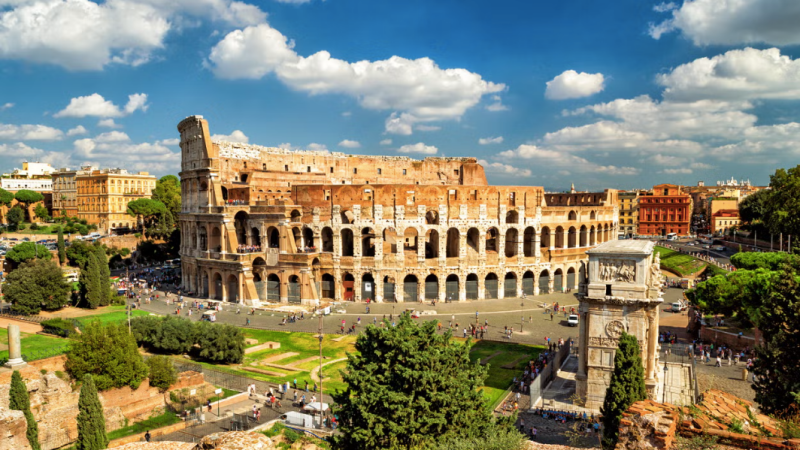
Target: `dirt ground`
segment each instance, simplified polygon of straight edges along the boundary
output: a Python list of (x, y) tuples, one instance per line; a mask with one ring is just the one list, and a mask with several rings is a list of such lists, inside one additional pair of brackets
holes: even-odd
[(18, 325), (21, 332), (34, 334), (38, 332), (42, 331), (42, 326), (38, 324), (28, 322), (13, 320), (5, 318), (0, 318), (0, 328), (7, 328), (11, 324)]

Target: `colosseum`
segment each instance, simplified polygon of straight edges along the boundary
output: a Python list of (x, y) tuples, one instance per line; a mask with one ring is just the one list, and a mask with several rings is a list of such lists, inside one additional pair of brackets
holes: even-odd
[(515, 297), (573, 289), (585, 278), (586, 250), (600, 243), (617, 238), (617, 191), (546, 193), (542, 187), (518, 186), (488, 186), (483, 168), (475, 158), (426, 158), (420, 161), (403, 156), (364, 156), (331, 152), (295, 151), (244, 144), (212, 141), (207, 121), (200, 116), (190, 116), (178, 124), (182, 154), (181, 180), (183, 203), (180, 224), (183, 237), (181, 251), (183, 286), (202, 297), (257, 306), (265, 302), (314, 304), (333, 301), (461, 301)]

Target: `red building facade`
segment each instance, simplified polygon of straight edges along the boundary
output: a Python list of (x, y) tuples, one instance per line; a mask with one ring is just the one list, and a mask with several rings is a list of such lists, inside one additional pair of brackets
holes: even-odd
[(689, 235), (692, 209), (692, 201), (691, 196), (682, 192), (679, 186), (668, 184), (654, 185), (652, 192), (639, 197), (639, 220), (638, 235), (653, 235), (664, 236), (670, 233), (675, 233), (681, 236)]

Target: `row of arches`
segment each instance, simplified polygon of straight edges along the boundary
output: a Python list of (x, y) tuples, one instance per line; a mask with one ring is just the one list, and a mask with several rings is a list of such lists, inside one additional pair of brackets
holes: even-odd
[[(435, 210), (428, 210), (425, 215), (425, 224), (430, 225), (442, 225), (439, 212)], [(505, 215), (505, 224), (520, 224), (520, 219), (519, 212), (515, 210), (510, 210)], [(343, 224), (354, 224), (354, 216), (352, 212), (348, 210), (340, 211), (340, 219)], [(567, 220), (572, 221), (578, 220), (578, 213), (573, 210), (568, 212)], [(596, 220), (596, 212), (593, 210), (589, 212), (588, 220)]]

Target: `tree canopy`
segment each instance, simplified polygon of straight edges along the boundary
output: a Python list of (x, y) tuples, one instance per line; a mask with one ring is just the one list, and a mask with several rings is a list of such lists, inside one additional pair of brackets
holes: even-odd
[(437, 334), (435, 322), (429, 322), (419, 325), (413, 322), (408, 314), (403, 314), (395, 327), (389, 326), (382, 328), (370, 325), (357, 337), (355, 354), (348, 354), (347, 367), (342, 373), (348, 389), (333, 394), (337, 406), (334, 410), (340, 420), (341, 434), (335, 436), (334, 447), (342, 449), (410, 449), (436, 447), (439, 443), (461, 439), (467, 440), (487, 435), (495, 427), (507, 426), (495, 422), (480, 389), (489, 369), (469, 360), (470, 343), (463, 344), (453, 341), (450, 331), (442, 335)]
[(61, 269), (53, 262), (39, 259), (26, 262), (8, 274), (6, 283), (3, 288), (6, 301), (12, 304), (12, 309), (16, 312), (23, 314), (37, 314), (42, 310), (57, 310), (68, 304), (71, 286), (64, 280)]
[(24, 205), (24, 212), (28, 215), (30, 205), (44, 200), (44, 196), (40, 193), (35, 191), (22, 189), (16, 192), (15, 199), (20, 203)]
[(25, 214), (24, 210), (20, 206), (15, 206), (9, 210), (6, 214), (6, 219), (8, 223), (10, 230), (14, 231), (18, 229), (20, 224), (24, 222)]
[(753, 385), (757, 400), (762, 410), (768, 413), (785, 413), (794, 405), (800, 404), (800, 374), (795, 367), (800, 358), (800, 260), (800, 256), (783, 254), (779, 256), (773, 253), (749, 253), (731, 260), (740, 269), (725, 276), (720, 275), (701, 283), (694, 289), (687, 291), (687, 296), (700, 308), (707, 313), (720, 313), (735, 317), (744, 326), (757, 326), (763, 335), (763, 343), (754, 347), (757, 356), (753, 370), (758, 379)]
[(44, 205), (40, 204), (34, 208), (34, 215), (38, 218), (43, 221), (46, 221), (50, 219), (49, 211), (47, 209)]
[(53, 257), (51, 253), (45, 246), (31, 242), (23, 242), (18, 244), (8, 251), (5, 257), (16, 265), (18, 265), (23, 262), (35, 259), (49, 260)]
[(128, 203), (127, 212), (130, 216), (136, 217), (138, 222), (142, 223), (143, 230), (143, 234), (146, 233), (146, 228), (149, 222), (167, 213), (167, 207), (161, 202), (156, 200), (145, 198), (141, 198)]
[(634, 402), (647, 399), (647, 394), (644, 379), (644, 372), (639, 343), (635, 336), (623, 332), (619, 339), (614, 361), (614, 368), (601, 410), (603, 425), (603, 432), (602, 445), (604, 449), (614, 449), (617, 443), (619, 431), (619, 426), (622, 415)]
[(79, 396), (78, 408), (79, 412), (77, 417), (78, 431), (78, 436), (76, 444), (76, 450), (99, 450), (106, 449), (108, 444), (108, 439), (106, 433), (106, 427), (103, 407), (99, 400), (97, 390), (92, 375), (87, 374), (82, 377), (83, 384)]
[(102, 324), (98, 321), (93, 321), (84, 327), (81, 334), (76, 336), (67, 353), (66, 369), (75, 379), (81, 379), (87, 374), (91, 374), (99, 390), (105, 390), (117, 387), (127, 386), (136, 389), (147, 376), (148, 370), (139, 351), (133, 335), (129, 333), (126, 324), (120, 323)]
[(174, 175), (167, 175), (162, 177), (156, 182), (156, 186), (152, 193), (152, 200), (159, 201), (164, 204), (173, 221), (177, 218), (181, 210), (181, 191), (180, 180)]
[(0, 206), (10, 206), (14, 199), (14, 194), (4, 189), (0, 188)]

